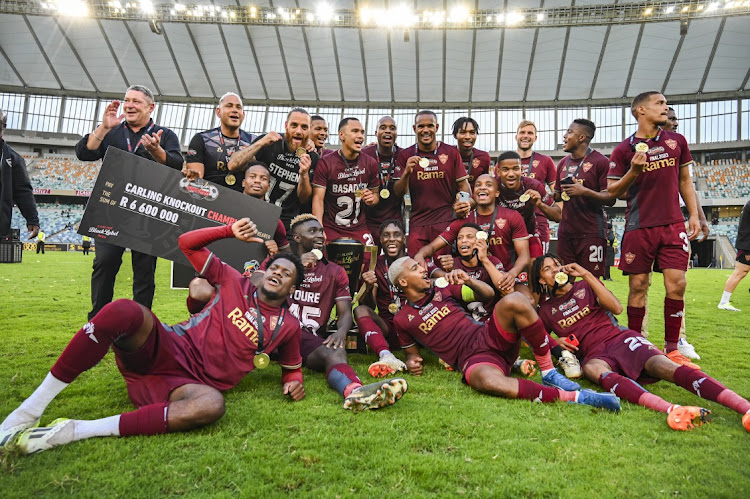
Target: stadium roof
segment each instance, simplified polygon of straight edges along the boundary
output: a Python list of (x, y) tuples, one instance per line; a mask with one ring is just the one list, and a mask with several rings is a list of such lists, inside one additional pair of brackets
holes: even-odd
[[(462, 24), (451, 21), (448, 13), (436, 29), (426, 22), (424, 10), (452, 12), (454, 2), (418, 0), (410, 4), (417, 16), (412, 24), (391, 13), (398, 28), (389, 29), (361, 22), (363, 2), (346, 0), (336, 1), (327, 24), (312, 15), (321, 8), (318, 0), (271, 0), (255, 3), (256, 17), (250, 18), (250, 4), (221, 0), (204, 6), (219, 6), (212, 12), (185, 12), (185, 6), (155, 3), (149, 14), (134, 6), (118, 9), (119, 2), (87, 2), (89, 16), (76, 18), (52, 16), (54, 3), (0, 0), (0, 91), (70, 95), (121, 95), (128, 84), (143, 83), (169, 101), (212, 102), (226, 91), (237, 91), (249, 103), (323, 103), (370, 106), (400, 104), (537, 106), (622, 103), (643, 90), (660, 89), (670, 97), (738, 97), (750, 95), (750, 1), (724, 2), (604, 3), (600, 0), (506, 0), (505, 4), (481, 0), (460, 4), (469, 7)], [(80, 0), (58, 0), (57, 8), (73, 5)], [(383, 0), (367, 3), (368, 8), (385, 8)], [(520, 11), (525, 20), (508, 21)], [(693, 11), (678, 15), (686, 5)]]

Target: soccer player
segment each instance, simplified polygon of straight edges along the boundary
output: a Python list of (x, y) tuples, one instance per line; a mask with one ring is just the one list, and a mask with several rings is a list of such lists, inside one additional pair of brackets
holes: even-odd
[(373, 157), (377, 161), (380, 183), (379, 190), (380, 200), (376, 205), (364, 207), (365, 211), (367, 226), (378, 248), (383, 248), (379, 239), (380, 227), (386, 220), (403, 220), (403, 196), (397, 195), (394, 190), (394, 178), (397, 154), (402, 150), (396, 145), (397, 133), (397, 127), (393, 118), (388, 115), (378, 119), (376, 133), (377, 143), (363, 148), (361, 154)]
[[(694, 419), (703, 422), (708, 411), (699, 407), (681, 407), (670, 403), (644, 389), (641, 384), (654, 382), (660, 379), (670, 381), (705, 399), (717, 402), (741, 414), (744, 427), (750, 433), (750, 403), (703, 372), (674, 362), (636, 331), (620, 327), (613, 315), (622, 313), (622, 305), (597, 277), (576, 263), (563, 266), (557, 255), (547, 254), (536, 259), (532, 267), (530, 279), (537, 293), (546, 294), (549, 298), (540, 305), (539, 315), (548, 329), (555, 332), (561, 339), (574, 334), (579, 345), (569, 345), (583, 360), (583, 369), (587, 378), (629, 402), (668, 414), (667, 420), (671, 428), (678, 430), (692, 429)], [(575, 282), (557, 283), (556, 276), (561, 273), (582, 279)]]
[[(645, 311), (645, 296), (649, 287), (648, 275), (656, 259), (663, 273), (666, 293), (664, 308), (665, 332), (665, 352), (669, 358), (680, 364), (699, 368), (678, 350), (679, 331), (684, 313), (684, 299), (690, 243), (701, 231), (689, 167), (694, 163), (686, 141), (682, 135), (661, 129), (667, 120), (668, 109), (665, 97), (656, 90), (636, 95), (631, 104), (631, 113), (638, 122), (638, 130), (614, 149), (610, 158), (610, 172), (608, 178), (608, 189), (611, 196), (627, 199), (625, 231), (621, 245), (620, 270), (629, 273), (628, 328), (640, 332)], [(689, 211), (689, 228), (686, 230), (678, 199), (678, 193), (682, 195)]]
[(370, 349), (378, 356), (379, 360), (368, 367), (369, 374), (374, 377), (382, 377), (398, 372), (406, 370), (406, 365), (392, 354), (391, 349), (400, 347), (393, 328), (393, 315), (406, 303), (406, 299), (399, 289), (390, 282), (388, 274), (389, 266), (396, 260), (405, 256), (406, 238), (403, 220), (394, 219), (383, 222), (379, 231), (379, 235), (383, 248), (383, 254), (378, 256), (375, 269), (364, 272), (361, 277), (365, 285), (365, 291), (353, 312), (358, 326), (358, 331)]
[(613, 206), (616, 200), (607, 192), (607, 176), (609, 172), (609, 161), (605, 156), (590, 147), (596, 128), (594, 123), (585, 119), (575, 119), (569, 126), (563, 138), (563, 150), (569, 154), (558, 163), (554, 190), (555, 200), (563, 202), (562, 215), (558, 230), (558, 251), (564, 262), (577, 263), (599, 278), (603, 277), (605, 272), (605, 255), (607, 230), (606, 217), (603, 206)]
[[(149, 435), (188, 430), (210, 424), (221, 418), (225, 411), (225, 402), (221, 393), (237, 385), (248, 372), (268, 366), (268, 353), (278, 351), (282, 372), (282, 393), (296, 401), (304, 397), (300, 350), (300, 324), (282, 305), (302, 281), (304, 270), (298, 257), (281, 253), (269, 261), (268, 270), (258, 288), (230, 266), (225, 264), (206, 248), (211, 242), (233, 237), (246, 242), (259, 241), (255, 224), (245, 217), (230, 226), (205, 228), (183, 234), (179, 239), (179, 245), (192, 264), (212, 285), (221, 286), (221, 292), (203, 312), (184, 322), (171, 326), (161, 323), (149, 309), (131, 300), (121, 299), (107, 305), (75, 334), (40, 386), (0, 424), (0, 446), (6, 446), (19, 436), (18, 445), (23, 453), (30, 454), (75, 441), (98, 436)], [(130, 399), (138, 410), (92, 421), (63, 419), (54, 420), (49, 427), (34, 428), (49, 403), (83, 372), (95, 366), (112, 347), (119, 369), (125, 379)]]
[(740, 219), (738, 233), (735, 244), (737, 251), (735, 266), (734, 271), (726, 281), (723, 294), (719, 304), (718, 308), (724, 310), (737, 312), (741, 311), (730, 303), (731, 296), (740, 281), (747, 275), (750, 270), (750, 201), (748, 201), (744, 207)]
[[(543, 251), (538, 228), (539, 220), (543, 217), (559, 222), (561, 218), (561, 209), (556, 205), (552, 196), (547, 193), (546, 188), (541, 182), (533, 178), (523, 176), (520, 156), (515, 151), (508, 151), (499, 155), (495, 170), (495, 175), (499, 183), (498, 205), (518, 211), (525, 223), (529, 235), (529, 251), (532, 259), (541, 255)], [(537, 208), (541, 212), (541, 216), (536, 215)]]
[[(685, 356), (692, 359), (700, 360), (700, 356), (696, 351), (693, 345), (689, 343), (686, 337), (686, 323), (685, 316), (683, 315), (679, 334), (678, 347), (678, 351)], [(706, 217), (701, 205), (697, 191), (695, 199), (702, 235), (702, 240), (706, 240), (710, 233), (710, 228), (707, 222)], [(672, 107), (668, 107), (667, 117), (667, 121), (661, 128), (668, 131), (677, 132), (679, 122), (675, 111)], [(648, 337), (648, 291), (644, 299), (644, 314), (641, 331), (644, 337)], [(648, 281), (648, 286), (651, 287), (653, 272), (649, 272)], [(660, 272), (657, 261), (652, 268), (656, 271)]]
[[(473, 195), (477, 207), (464, 219), (454, 220), (438, 237), (417, 252), (414, 259), (424, 267), (427, 259), (439, 252), (442, 248), (452, 246), (457, 239), (458, 231), (467, 222), (476, 224), (488, 234), (488, 253), (500, 261), (504, 270), (502, 277), (493, 283), (499, 291), (506, 293), (514, 289), (516, 278), (522, 274), (530, 263), (529, 250), (529, 234), (521, 215), (514, 210), (497, 205), (498, 189), (498, 182), (488, 174), (482, 174), (476, 179)], [(512, 261), (511, 244), (516, 256), (515, 262)]]
[[(439, 128), (435, 112), (423, 109), (416, 114), (413, 128), (417, 138), (417, 143), (401, 151), (398, 156), (394, 188), (395, 194), (402, 196), (410, 192), (412, 210), (409, 222), (408, 249), (414, 254), (440, 234), (443, 227), (447, 226), (454, 217), (465, 218), (472, 207), (471, 190), (468, 181), (468, 176), (457, 148), (437, 141), (436, 135)], [(466, 192), (467, 200), (461, 200), (460, 191)]]
[[(301, 214), (292, 221), (291, 233), (296, 243), (295, 250), (305, 267), (304, 279), (294, 292), (290, 300), (290, 310), (302, 323), (300, 350), (304, 366), (314, 371), (325, 373), (329, 386), (344, 397), (344, 408), (357, 412), (367, 409), (377, 409), (395, 403), (408, 390), (404, 379), (393, 379), (385, 383), (377, 382), (363, 386), (358, 376), (348, 363), (345, 345), (346, 336), (353, 324), (352, 315), (352, 303), (348, 276), (342, 267), (324, 258), (320, 259), (313, 253), (315, 249), (322, 252), (325, 248), (325, 239), (322, 225), (312, 214)], [(335, 304), (337, 318), (337, 331), (324, 339), (319, 335), (325, 332)]]
[[(242, 184), (244, 194), (263, 200), (269, 188), (270, 173), (263, 163), (254, 161), (247, 168), (244, 173)], [(215, 291), (214, 287), (205, 279), (201, 277), (195, 277), (189, 284), (189, 294), (187, 300), (188, 311), (192, 314), (200, 312), (209, 302)], [(283, 223), (279, 219), (273, 238), (264, 241), (269, 257), (272, 257), (281, 251), (288, 251), (290, 246)]]
[[(539, 181), (548, 187), (551, 193), (553, 191), (556, 177), (556, 169), (552, 158), (532, 150), (537, 138), (537, 130), (534, 121), (523, 120), (518, 124), (516, 137), (517, 147), (516, 151), (521, 158), (522, 174)], [(543, 212), (538, 207), (536, 211), (539, 237), (543, 252), (548, 252), (550, 238), (549, 223)]]
[(220, 121), (220, 126), (213, 129), (197, 133), (191, 139), (186, 160), (185, 170), (192, 170), (198, 173), (198, 177), (203, 178), (216, 184), (241, 192), (242, 184), (236, 173), (229, 172), (227, 165), (235, 152), (246, 148), (254, 141), (256, 137), (240, 129), (245, 116), (242, 101), (236, 93), (228, 92), (222, 96), (216, 109), (216, 114)]
[(339, 134), (342, 149), (335, 154), (330, 154), (322, 158), (314, 173), (312, 212), (324, 227), (327, 240), (331, 241), (340, 238), (349, 238), (357, 240), (366, 245), (374, 245), (373, 238), (367, 227), (365, 214), (362, 205), (373, 206), (379, 202), (379, 183), (377, 162), (372, 157), (360, 154), (364, 140), (364, 127), (358, 119), (349, 117), (341, 120), (339, 127)]
[[(389, 277), (405, 294), (408, 303), (395, 315), (394, 326), (407, 356), (406, 366), (411, 374), (420, 375), (423, 370), (423, 361), (417, 343), (421, 344), (454, 368), (462, 372), (466, 384), (483, 393), (510, 398), (519, 398), (541, 402), (560, 400), (579, 403), (619, 411), (619, 399), (612, 394), (581, 391), (577, 384), (568, 380), (554, 369), (549, 351), (548, 336), (530, 301), (520, 293), (509, 293), (498, 302), (489, 321), (485, 323), (476, 322), (468, 316), (458, 302), (492, 299), (494, 292), (489, 285), (471, 278), (463, 271), (457, 270), (450, 273), (444, 278), (450, 283), (445, 287), (433, 287), (427, 276), (427, 271), (411, 258), (404, 257), (397, 260), (390, 266)], [(572, 391), (538, 384), (528, 380), (509, 377), (511, 368), (518, 355), (521, 337), (530, 345), (541, 369), (544, 383), (571, 387)]]
[(335, 153), (336, 149), (327, 149), (324, 147), (329, 136), (328, 126), (324, 118), (318, 115), (311, 116), (310, 139), (314, 146), (316, 153), (321, 157), (331, 153)]
[[(143, 85), (133, 85), (127, 89), (122, 105), (124, 114), (118, 115), (118, 111), (121, 104), (119, 100), (112, 101), (106, 108), (100, 124), (93, 132), (84, 136), (75, 146), (76, 156), (83, 161), (95, 161), (103, 158), (108, 147), (112, 146), (178, 170), (182, 170), (183, 160), (178, 137), (172, 130), (155, 124), (151, 118), (155, 105), (152, 91)], [(121, 265), (125, 248), (101, 241), (97, 241), (96, 250), (91, 278), (91, 293), (92, 309), (88, 314), (89, 321), (107, 304), (112, 301), (115, 281)], [(134, 300), (147, 308), (151, 308), (155, 289), (154, 275), (156, 267), (157, 257), (136, 251), (131, 251), (133, 275), (132, 291)]]
[(481, 150), (474, 147), (479, 131), (479, 125), (473, 118), (467, 117), (461, 117), (454, 122), (453, 126), (452, 133), (457, 142), (457, 147), (461, 156), (462, 161), (469, 176), (468, 178), (470, 186), (473, 190), (475, 181), (480, 175), (489, 173), (491, 159), (489, 153)]
[(29, 241), (39, 234), (39, 220), (35, 200), (33, 196), (33, 191), (24, 159), (11, 148), (3, 138), (3, 134), (6, 128), (7, 120), (7, 114), (0, 108), (0, 165), (4, 165), (0, 171), (0, 237), (9, 236), (11, 232), (12, 205), (16, 204), (27, 222), (28, 237)]
[(229, 162), (229, 169), (233, 171), (243, 169), (252, 161), (260, 161), (267, 165), (271, 175), (271, 185), (265, 200), (282, 207), (281, 219), (287, 229), (292, 218), (299, 214), (301, 206), (312, 200), (312, 174), (320, 156), (314, 152), (308, 153), (306, 149), (310, 131), (310, 116), (306, 110), (297, 107), (289, 111), (285, 123), (285, 132), (283, 136), (273, 131), (261, 136), (250, 146), (233, 154)]

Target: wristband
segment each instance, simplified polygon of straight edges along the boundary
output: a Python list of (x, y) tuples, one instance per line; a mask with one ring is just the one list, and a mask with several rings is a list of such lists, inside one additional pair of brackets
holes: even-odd
[(93, 131), (92, 130), (91, 135), (93, 135), (98, 141), (103, 142), (103, 139), (99, 137), (95, 134), (95, 131)]

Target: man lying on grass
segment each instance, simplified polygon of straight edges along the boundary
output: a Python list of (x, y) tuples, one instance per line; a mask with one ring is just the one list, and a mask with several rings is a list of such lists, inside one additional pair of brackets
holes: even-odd
[(568, 391), (549, 386), (544, 386), (528, 380), (509, 377), (514, 361), (518, 358), (521, 336), (531, 346), (546, 383), (558, 383), (563, 376), (554, 369), (551, 358), (547, 332), (527, 297), (516, 291), (505, 296), (496, 304), (491, 318), (485, 323), (474, 321), (457, 302), (485, 301), (493, 298), (494, 292), (490, 285), (469, 277), (463, 270), (455, 270), (438, 279), (434, 286), (428, 278), (427, 271), (409, 256), (396, 260), (389, 268), (390, 281), (403, 290), (408, 303), (395, 315), (394, 326), (407, 357), (406, 365), (411, 374), (421, 375), (423, 366), (417, 342), (428, 348), (436, 355), (454, 368), (461, 371), (465, 382), (478, 391), (496, 396), (525, 399), (542, 402), (560, 400), (620, 411), (620, 400), (612, 394), (589, 391)]
[[(219, 239), (234, 237), (246, 242), (261, 242), (255, 224), (246, 218), (229, 226), (201, 229), (183, 234), (179, 240), (180, 247), (196, 269), (218, 290), (211, 304), (185, 322), (171, 326), (161, 323), (150, 310), (133, 301), (121, 299), (107, 305), (74, 336), (40, 386), (0, 424), (0, 448), (16, 441), (22, 453), (30, 454), (75, 441), (98, 436), (148, 435), (189, 430), (210, 424), (221, 418), (226, 409), (222, 392), (236, 386), (248, 372), (268, 366), (268, 354), (277, 350), (282, 372), (282, 392), (296, 402), (305, 396), (301, 367), (299, 322), (283, 305), (305, 275), (299, 257), (289, 254), (278, 254), (268, 262), (268, 269), (257, 289), (248, 279), (213, 255), (205, 246)], [(63, 419), (54, 420), (49, 427), (35, 428), (48, 404), (81, 373), (93, 367), (106, 355), (110, 347), (114, 350), (118, 366), (126, 382), (130, 399), (138, 409), (132, 412), (91, 421)], [(377, 390), (373, 394), (381, 399), (395, 396), (389, 389)]]
[[(670, 381), (705, 399), (717, 402), (743, 415), (742, 420), (745, 429), (750, 432), (750, 403), (698, 369), (673, 362), (661, 351), (635, 331), (620, 327), (614, 315), (622, 312), (622, 304), (595, 276), (577, 264), (564, 265), (556, 255), (548, 253), (536, 259), (533, 263), (529, 279), (536, 293), (547, 299), (541, 303), (539, 313), (546, 327), (563, 339), (574, 334), (577, 347), (565, 340), (560, 343), (575, 351), (582, 360), (583, 370), (587, 378), (628, 401), (666, 414), (669, 426), (676, 430), (692, 429), (695, 421), (702, 425), (710, 411), (702, 408), (674, 405), (647, 391), (639, 384), (652, 383), (660, 379)], [(582, 278), (574, 283), (568, 282), (568, 276)]]

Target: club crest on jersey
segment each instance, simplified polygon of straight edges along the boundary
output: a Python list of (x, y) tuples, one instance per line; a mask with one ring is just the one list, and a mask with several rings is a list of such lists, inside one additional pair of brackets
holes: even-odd
[(507, 222), (507, 220), (502, 218), (498, 218), (495, 222), (498, 229), (502, 230), (506, 224)]
[(614, 162), (610, 162), (609, 164), (609, 168), (612, 169), (616, 167), (616, 163)]
[(585, 162), (582, 166), (584, 172), (587, 172), (592, 168), (593, 164), (589, 162)]
[(271, 316), (270, 321), (269, 328), (272, 330), (277, 326), (279, 318), (278, 316)]
[(671, 150), (675, 150), (677, 146), (677, 141), (673, 139), (669, 139), (665, 141), (665, 143)]
[(582, 288), (574, 292), (574, 296), (579, 299), (584, 299), (585, 297), (586, 292), (585, 289)]
[(532, 165), (533, 167), (537, 167), (540, 163), (540, 160), (534, 160)]
[(407, 317), (407, 318), (410, 322), (416, 317), (412, 314), (408, 314)]
[(480, 164), (480, 160), (478, 158), (474, 158), (472, 162), (472, 166), (476, 168), (477, 166), (478, 168)]
[(636, 256), (635, 254), (631, 253), (626, 253), (625, 257), (626, 261), (628, 264), (632, 264)]
[(448, 159), (448, 155), (444, 154), (442, 154), (438, 156), (439, 161), (443, 164), (447, 164), (446, 163)]
[(557, 308), (553, 307), (552, 306), (551, 311), (552, 314), (556, 314), (558, 312)]
[(439, 291), (436, 291), (434, 297), (434, 299), (438, 301), (442, 301), (443, 300), (442, 295), (443, 294)]

